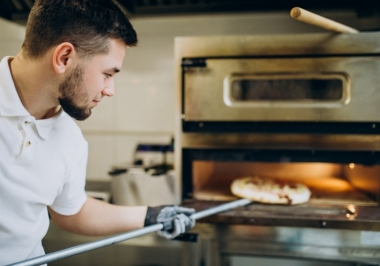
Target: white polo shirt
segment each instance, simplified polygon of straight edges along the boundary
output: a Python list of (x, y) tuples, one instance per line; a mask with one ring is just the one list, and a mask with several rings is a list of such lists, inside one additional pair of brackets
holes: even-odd
[(76, 213), (80, 210), (87, 198), (84, 190), (85, 182), (87, 158), (87, 144), (78, 126), (65, 112), (61, 111), (53, 117), (45, 120), (37, 120), (29, 114), (20, 101), (11, 76), (8, 63), (9, 57), (5, 57), (0, 64), (0, 265), (8, 264), (45, 254), (41, 242), (48, 229), (49, 223), (47, 206), (51, 207), (54, 211), (63, 215), (71, 215)]

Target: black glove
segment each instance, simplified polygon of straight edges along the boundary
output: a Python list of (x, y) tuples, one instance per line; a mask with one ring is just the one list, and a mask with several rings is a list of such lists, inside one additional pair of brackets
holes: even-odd
[(157, 234), (166, 238), (171, 239), (187, 231), (192, 228), (195, 224), (195, 220), (189, 216), (194, 213), (196, 213), (194, 209), (182, 207), (171, 205), (163, 205), (165, 206), (148, 207), (147, 213), (145, 219), (144, 226), (146, 226), (158, 223), (162, 223), (165, 227), (161, 231), (157, 232)]

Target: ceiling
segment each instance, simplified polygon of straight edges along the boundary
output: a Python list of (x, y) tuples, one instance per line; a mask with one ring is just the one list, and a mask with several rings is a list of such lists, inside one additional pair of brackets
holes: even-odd
[[(247, 12), (274, 11), (290, 11), (293, 7), (298, 6), (312, 11), (323, 10), (354, 10), (359, 17), (368, 17), (379, 16), (380, 10), (380, 1), (376, 0), (353, 0), (351, 1), (343, 0), (253, 0), (118, 0), (121, 6), (123, 7), (130, 17), (145, 16), (169, 15), (210, 13)], [(29, 12), (35, 0), (0, 0), (0, 17), (22, 24), (25, 24)]]

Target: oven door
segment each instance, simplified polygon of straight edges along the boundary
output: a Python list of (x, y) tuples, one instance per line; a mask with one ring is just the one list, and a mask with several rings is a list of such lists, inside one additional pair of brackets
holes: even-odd
[(183, 106), (182, 115), (184, 122), (226, 122), (233, 121), (250, 122), (254, 121), (277, 122), (379, 122), (380, 118), (377, 108), (380, 101), (380, 96), (378, 92), (380, 81), (380, 62), (377, 57), (363, 56), (323, 56), (325, 57), (237, 58), (183, 59)]

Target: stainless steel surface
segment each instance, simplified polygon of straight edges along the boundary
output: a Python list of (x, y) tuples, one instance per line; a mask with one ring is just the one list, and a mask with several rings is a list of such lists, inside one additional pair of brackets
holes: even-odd
[[(366, 54), (380, 54), (380, 32), (363, 32), (359, 34), (335, 34), (331, 33), (309, 34), (266, 35), (251, 35), (229, 36), (214, 36), (200, 37), (196, 36), (186, 37), (177, 37), (175, 40), (175, 55), (177, 62), (176, 66), (180, 67), (182, 58), (196, 58), (235, 57), (269, 56), (270, 57), (280, 56), (329, 55)], [(176, 73), (180, 74), (179, 68)]]
[[(185, 70), (184, 78), (185, 110), (185, 121), (317, 121), (380, 121), (376, 108), (374, 108), (380, 99), (379, 95), (375, 93), (377, 88), (375, 84), (380, 83), (380, 78), (378, 74), (380, 70), (380, 62), (373, 57), (365, 58), (323, 58), (271, 59), (207, 59), (207, 68), (202, 70), (194, 69)], [(283, 78), (296, 80), (305, 77), (305, 73), (323, 79), (327, 79), (333, 74), (343, 80), (343, 98), (338, 101), (287, 101), (283, 100), (277, 101), (232, 101), (230, 93), (231, 84), (229, 80), (244, 73), (252, 75), (267, 75), (265, 78), (274, 80), (280, 78), (280, 73)], [(367, 69), (365, 78), (362, 78), (362, 69)], [(364, 92), (362, 88), (367, 88)]]
[(181, 141), (178, 145), (184, 148), (203, 148), (207, 149), (216, 148), (238, 148), (249, 149), (256, 148), (261, 149), (265, 148), (270, 149), (304, 149), (317, 150), (321, 149), (342, 150), (347, 150), (380, 151), (380, 135), (329, 135), (307, 134), (264, 134), (242, 133), (227, 133), (223, 134), (203, 133), (181, 133)]
[[(122, 234), (80, 245), (34, 258), (26, 260), (11, 264), (8, 266), (20, 266), (41, 265), (46, 263), (64, 258), (99, 248), (111, 245), (133, 238), (137, 237), (154, 232), (162, 230), (164, 227), (162, 223), (158, 223), (153, 225), (149, 226), (136, 230)], [(250, 201), (245, 199), (241, 199), (236, 201), (224, 204), (193, 214), (192, 216), (195, 220), (234, 208), (244, 206), (250, 203)]]
[(311, 261), (336, 261), (358, 263), (353, 265), (380, 265), (380, 233), (378, 232), (355, 230), (348, 230), (322, 229), (269, 226), (253, 226), (221, 224), (199, 224), (193, 231), (202, 235), (204, 243), (209, 243), (208, 247), (213, 247), (208, 252), (214, 254), (213, 258), (209, 258), (208, 266), (222, 265), (221, 261), (226, 257), (235, 255), (259, 257), (304, 259)]
[[(308, 121), (329, 122), (333, 121), (344, 122), (380, 122), (376, 106), (380, 99), (380, 94), (377, 93), (377, 86), (380, 82), (380, 63), (378, 59), (379, 51), (377, 40), (380, 36), (377, 32), (361, 36), (369, 42), (365, 45), (360, 37), (323, 35), (259, 36), (252, 38), (226, 38), (217, 40), (213, 37), (200, 39), (195, 38), (198, 42), (198, 46), (193, 46), (193, 39), (179, 39), (178, 44), (187, 47), (191, 47), (191, 51), (183, 49), (182, 58), (204, 56), (206, 60), (206, 67), (184, 67), (183, 73), (184, 121), (277, 121)], [(264, 100), (252, 100), (246, 99), (238, 101), (231, 96), (232, 82), (241, 79), (254, 81), (261, 80), (268, 80), (267, 90), (274, 90), (272, 82), (276, 80), (292, 82), (323, 80), (327, 81), (333, 79), (341, 80), (342, 98), (335, 100), (290, 99)], [(216, 41), (212, 48), (207, 46), (211, 41)], [(285, 87), (281, 89), (291, 92), (292, 87)], [(304, 93), (308, 93), (311, 88), (306, 88)], [(363, 68), (366, 73), (363, 77)], [(332, 39), (320, 39), (324, 37)]]

